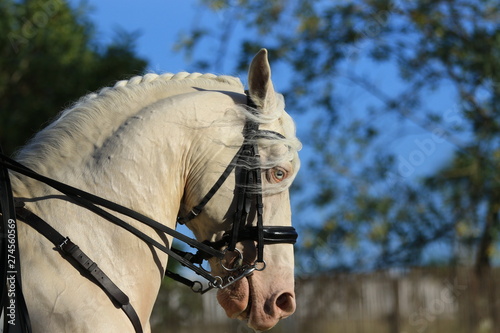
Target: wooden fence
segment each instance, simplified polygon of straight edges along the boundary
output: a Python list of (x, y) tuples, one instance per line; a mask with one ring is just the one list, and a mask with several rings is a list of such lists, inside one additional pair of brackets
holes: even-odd
[[(422, 268), (403, 271), (390, 271), (365, 274), (335, 274), (298, 279), (296, 284), (297, 310), (293, 316), (283, 321), (269, 332), (276, 333), (301, 333), (306, 332), (331, 333), (335, 332), (352, 333), (500, 333), (500, 269), (494, 269), (484, 273), (480, 280), (470, 268)], [(216, 301), (215, 292), (210, 292), (203, 296), (189, 294), (186, 288), (168, 285), (160, 295), (152, 320), (154, 333), (167, 332), (216, 333), (248, 333), (253, 332), (240, 322), (228, 319)]]

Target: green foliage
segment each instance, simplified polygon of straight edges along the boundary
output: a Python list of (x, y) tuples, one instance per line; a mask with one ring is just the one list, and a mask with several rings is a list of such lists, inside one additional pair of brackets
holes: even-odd
[(123, 32), (118, 35), (116, 41), (110, 45), (104, 46), (97, 45), (94, 40), (94, 28), (86, 16), (88, 9), (84, 7), (73, 9), (63, 0), (26, 0), (22, 1), (0, 0), (0, 141), (6, 153), (11, 153), (41, 128), (44, 123), (54, 116), (70, 103), (88, 92), (110, 84), (114, 81), (129, 75), (141, 73), (145, 68), (146, 62), (134, 54), (134, 37)]
[[(291, 77), (285, 91), (288, 111), (310, 110), (311, 124), (305, 144), (314, 151), (302, 173), (308, 185), (299, 178), (298, 195), (301, 200), (297, 220), (303, 223), (303, 241), (299, 249), (299, 264), (306, 272), (331, 269), (362, 269), (402, 265), (417, 265), (438, 260), (429, 251), (430, 246), (441, 246), (440, 261), (474, 263), (477, 267), (490, 265), (494, 246), (499, 244), (500, 220), (498, 216), (500, 193), (497, 168), (500, 148), (500, 94), (500, 9), (495, 1), (448, 0), (428, 1), (357, 0), (337, 2), (308, 0), (237, 2), (225, 0), (209, 8), (228, 20), (240, 20), (249, 32), (239, 39), (240, 56), (238, 70), (244, 70), (251, 56), (261, 47), (268, 47), (273, 60), (285, 66)], [(426, 154), (420, 149), (421, 159), (435, 158), (435, 146), (447, 142), (458, 148), (449, 164), (420, 180), (415, 180), (415, 167), (403, 161), (404, 155), (387, 148), (388, 142), (394, 141), (397, 123), (403, 129), (410, 123), (428, 131)], [(214, 36), (213, 27), (198, 27), (199, 34), (192, 35), (191, 45), (202, 43), (205, 36)], [(446, 109), (433, 103), (430, 97), (442, 94), (445, 90), (450, 97)], [(383, 83), (392, 76), (394, 82), (390, 91)], [(372, 72), (383, 72), (384, 77), (373, 77)], [(203, 59), (205, 64), (211, 64), (210, 59)]]

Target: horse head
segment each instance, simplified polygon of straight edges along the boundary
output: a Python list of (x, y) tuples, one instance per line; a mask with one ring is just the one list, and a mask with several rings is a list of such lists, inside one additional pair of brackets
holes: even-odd
[[(242, 158), (228, 162), (236, 164), (236, 171), (233, 177), (229, 177), (201, 214), (187, 224), (198, 239), (218, 244), (233, 231), (239, 218), (242, 225), (237, 228), (255, 227), (259, 222), (259, 201), (250, 194), (262, 193), (263, 210), (260, 214), (265, 227), (279, 226), (284, 227), (291, 227), (291, 213), (288, 189), (299, 168), (299, 162), (297, 154), (300, 144), (295, 136), (295, 128), (291, 119), (284, 110), (283, 97), (275, 92), (271, 79), (271, 72), (266, 50), (261, 50), (255, 57), (250, 66), (248, 78), (250, 107), (240, 109), (246, 125), (250, 122), (258, 124), (259, 128), (249, 135), (247, 125), (234, 136), (221, 131), (219, 141), (223, 141), (217, 153), (221, 157), (226, 149), (230, 157), (236, 148), (241, 146), (241, 131), (245, 136), (243, 144), (255, 145), (257, 160), (249, 161)], [(217, 292), (217, 298), (228, 316), (246, 321), (250, 327), (259, 330), (266, 330), (275, 326), (280, 319), (290, 316), (296, 309), (294, 286), (294, 257), (292, 244), (269, 244), (259, 248), (257, 239), (244, 239), (239, 239), (234, 248), (223, 242), (222, 250), (227, 252), (223, 260), (212, 258), (210, 262), (212, 274), (224, 278), (230, 278), (234, 271), (233, 266), (254, 267), (251, 273)], [(214, 183), (214, 175), (221, 172), (209, 172), (220, 167), (221, 161), (210, 154), (201, 154), (190, 174), (196, 176), (196, 182), (188, 178), (184, 204), (185, 207), (192, 207), (202, 200), (207, 190), (206, 184)], [(260, 183), (256, 186), (237, 180), (242, 170), (257, 170)], [(242, 195), (250, 196), (249, 202), (243, 203)], [(246, 211), (241, 222), (242, 209)], [(264, 255), (259, 258), (259, 251)]]

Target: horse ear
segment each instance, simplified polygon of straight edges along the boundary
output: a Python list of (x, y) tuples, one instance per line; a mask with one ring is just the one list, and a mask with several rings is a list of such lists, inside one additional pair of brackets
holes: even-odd
[(275, 94), (272, 82), (271, 81), (271, 69), (268, 60), (268, 53), (266, 49), (261, 49), (255, 56), (252, 61), (249, 70), (248, 76), (249, 92), (250, 96), (257, 107), (264, 110), (268, 107), (273, 107), (275, 103)]

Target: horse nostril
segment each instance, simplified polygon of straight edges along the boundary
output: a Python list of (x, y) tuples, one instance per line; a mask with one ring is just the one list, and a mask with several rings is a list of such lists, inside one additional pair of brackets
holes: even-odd
[(294, 296), (290, 293), (286, 292), (282, 294), (276, 299), (276, 305), (282, 312), (282, 318), (287, 317), (294, 313), (295, 311), (296, 306)]

